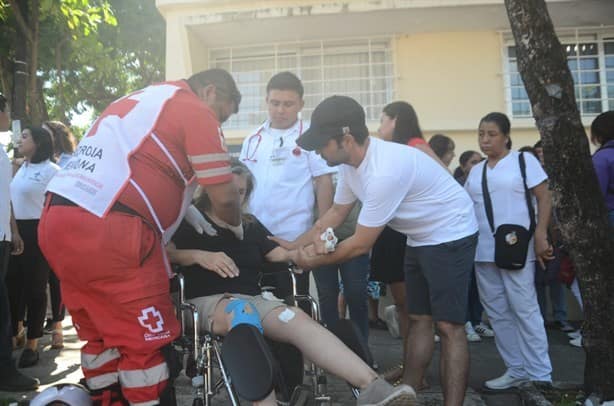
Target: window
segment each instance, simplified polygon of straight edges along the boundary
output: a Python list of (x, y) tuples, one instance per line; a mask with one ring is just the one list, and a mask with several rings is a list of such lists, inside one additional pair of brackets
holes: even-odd
[[(572, 38), (561, 36), (561, 42), (566, 53), (568, 65), (574, 80), (575, 95), (580, 113), (584, 116), (593, 116), (605, 111), (614, 109), (614, 35), (581, 35), (576, 30), (576, 36)], [(509, 112), (513, 118), (526, 118), (532, 116), (530, 103), (517, 67), (516, 51), (514, 46), (507, 46), (506, 51), (507, 64), (506, 85)]]
[(302, 118), (308, 121), (315, 106), (324, 98), (334, 94), (340, 94), (354, 97), (365, 109), (367, 120), (378, 120), (383, 106), (393, 99), (393, 70), (390, 39), (386, 38), (361, 39), (302, 42), (242, 47), (210, 49), (209, 54), (209, 67), (223, 68), (231, 72), (236, 80), (243, 96), (239, 113), (231, 118), (225, 126), (229, 128), (250, 128), (261, 124), (268, 116), (265, 102), (267, 81), (277, 72), (288, 70), (296, 74), (303, 81), (305, 106), (302, 111)]

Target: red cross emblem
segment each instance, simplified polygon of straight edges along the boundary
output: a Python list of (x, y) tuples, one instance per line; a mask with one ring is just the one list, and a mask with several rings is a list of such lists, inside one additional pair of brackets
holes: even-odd
[(146, 308), (141, 311), (141, 316), (137, 317), (138, 320), (141, 326), (148, 329), (151, 333), (158, 333), (162, 331), (164, 322), (161, 313), (153, 306), (149, 306), (151, 307)]

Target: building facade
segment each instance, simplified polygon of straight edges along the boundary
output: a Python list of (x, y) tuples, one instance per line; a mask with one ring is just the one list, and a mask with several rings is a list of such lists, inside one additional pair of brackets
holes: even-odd
[[(382, 106), (391, 101), (406, 100), (416, 108), (426, 138), (435, 133), (443, 133), (455, 139), (457, 156), (466, 149), (477, 149), (477, 126), (480, 118), (490, 111), (505, 111), (512, 120), (512, 136), (515, 147), (534, 144), (539, 137), (531, 116), (530, 105), (516, 66), (515, 52), (503, 0), (305, 0), (301, 1), (285, 0), (253, 1), (237, 0), (157, 0), (157, 7), (167, 21), (166, 74), (168, 79), (181, 78), (208, 67), (220, 67), (231, 71), (239, 85), (243, 98), (239, 114), (224, 126), (229, 145), (237, 145), (266, 118), (265, 85), (274, 73), (284, 70), (294, 71), (305, 84), (305, 106), (302, 119), (308, 120), (313, 109), (321, 99), (333, 94), (351, 95), (364, 106), (371, 130), (376, 131)], [(587, 128), (597, 113), (614, 109), (614, 0), (549, 0), (548, 6), (560, 39), (565, 48), (576, 85), (576, 95)]]

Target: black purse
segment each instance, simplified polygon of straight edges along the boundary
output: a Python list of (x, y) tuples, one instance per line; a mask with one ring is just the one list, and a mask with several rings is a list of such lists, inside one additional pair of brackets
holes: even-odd
[(531, 199), (531, 195), (526, 183), (526, 167), (523, 153), (519, 154), (519, 163), (525, 191), (525, 196), (530, 218), (530, 226), (529, 230), (520, 225), (512, 224), (501, 224), (494, 230), (493, 210), (487, 183), (487, 161), (484, 165), (482, 177), (482, 187), (485, 209), (489, 224), (495, 240), (495, 264), (500, 268), (510, 270), (521, 270), (525, 265), (530, 241), (534, 233), (536, 225), (535, 220), (535, 211)]

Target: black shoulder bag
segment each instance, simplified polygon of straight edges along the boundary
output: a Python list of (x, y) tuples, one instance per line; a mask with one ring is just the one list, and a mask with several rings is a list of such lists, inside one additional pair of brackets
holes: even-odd
[(487, 161), (484, 165), (482, 177), (482, 189), (486, 213), (490, 227), (495, 239), (495, 264), (500, 268), (510, 270), (521, 270), (525, 265), (530, 241), (535, 230), (535, 211), (532, 202), (530, 192), (526, 184), (526, 167), (523, 153), (519, 154), (519, 163), (525, 191), (525, 196), (530, 218), (530, 226), (529, 230), (520, 225), (512, 224), (501, 224), (494, 230), (493, 210), (487, 183)]

